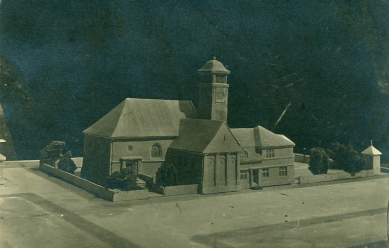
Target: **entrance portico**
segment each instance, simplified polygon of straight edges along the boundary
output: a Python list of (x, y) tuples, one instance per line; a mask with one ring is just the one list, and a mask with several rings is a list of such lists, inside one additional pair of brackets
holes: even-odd
[(141, 167), (142, 159), (144, 158), (137, 156), (129, 156), (125, 157), (122, 157), (119, 159), (120, 163), (120, 169), (121, 171), (126, 168), (130, 170), (136, 175), (138, 176), (140, 171), (139, 170)]

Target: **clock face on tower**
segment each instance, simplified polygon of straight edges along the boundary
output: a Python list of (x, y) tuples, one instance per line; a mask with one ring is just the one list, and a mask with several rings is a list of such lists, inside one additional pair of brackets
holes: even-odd
[(216, 95), (216, 102), (226, 102), (226, 90), (223, 88), (217, 88), (215, 93)]

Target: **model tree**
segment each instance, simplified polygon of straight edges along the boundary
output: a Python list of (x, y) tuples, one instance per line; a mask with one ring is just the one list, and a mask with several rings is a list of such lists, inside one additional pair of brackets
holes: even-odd
[(65, 151), (65, 147), (66, 143), (62, 141), (52, 141), (50, 144), (45, 147), (40, 151), (41, 155), (41, 161), (48, 163), (52, 166), (55, 167), (56, 163), (58, 168), (67, 172), (74, 174), (74, 172), (77, 168), (74, 162), (71, 158), (72, 155), (70, 151)]
[(201, 166), (201, 158), (192, 157), (188, 157), (184, 160), (179, 161), (175, 160), (171, 153), (167, 152), (165, 159), (161, 166), (158, 170), (156, 176), (156, 184), (163, 187), (181, 185), (197, 184), (200, 183), (202, 167)]
[(58, 165), (57, 163), (58, 169), (65, 171), (69, 173), (74, 174), (75, 170), (77, 169), (77, 167), (72, 159), (71, 160), (72, 155), (71, 151), (66, 151), (59, 160)]
[(349, 173), (355, 173), (360, 171), (364, 169), (364, 163), (359, 154), (353, 147), (351, 144), (345, 145), (338, 142), (334, 142), (334, 144), (333, 142), (328, 150), (327, 148), (327, 152), (330, 157), (334, 162), (331, 166), (332, 169), (338, 169), (343, 170)]
[(327, 173), (329, 166), (329, 157), (323, 148), (319, 147), (315, 148), (310, 149), (310, 160), (308, 169), (315, 175), (322, 174), (327, 174)]
[(62, 154), (63, 151), (66, 143), (62, 141), (52, 141), (49, 145), (45, 146), (40, 152), (42, 161), (43, 160), (53, 160), (55, 161), (61, 158)]

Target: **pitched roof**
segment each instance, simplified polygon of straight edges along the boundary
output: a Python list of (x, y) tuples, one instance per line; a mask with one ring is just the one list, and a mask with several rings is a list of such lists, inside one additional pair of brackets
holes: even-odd
[(237, 140), (235, 138), (228, 127), (225, 122), (216, 120), (188, 119), (181, 121), (179, 137), (173, 141), (169, 148), (193, 152), (204, 153), (213, 153), (222, 152), (224, 153), (229, 152), (233, 153), (238, 152), (243, 152), (243, 151)]
[(381, 155), (383, 154), (372, 145), (370, 146), (366, 149), (363, 152), (362, 150), (362, 154), (369, 155)]
[(252, 147), (256, 146), (256, 141), (254, 135), (254, 128), (231, 128), (231, 131), (242, 147)]
[(197, 115), (194, 107), (190, 101), (167, 100), (127, 98), (107, 114), (83, 132), (86, 134), (92, 134), (110, 138), (133, 138), (156, 137), (178, 137), (180, 120), (187, 118), (196, 118)]
[(242, 147), (250, 147), (255, 146), (263, 149), (267, 148), (286, 147), (292, 147), (296, 145), (289, 139), (283, 135), (277, 134), (274, 133), (261, 126), (258, 126), (253, 128), (237, 128), (231, 129), (232, 133), (240, 143)]

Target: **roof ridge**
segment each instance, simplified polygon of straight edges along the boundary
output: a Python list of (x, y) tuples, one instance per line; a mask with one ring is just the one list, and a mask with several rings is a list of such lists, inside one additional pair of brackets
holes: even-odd
[(225, 124), (228, 130), (232, 136), (239, 145), (243, 152), (243, 148), (241, 144), (238, 140), (233, 133), (231, 129), (226, 122), (223, 121)]
[(175, 101), (182, 102), (193, 102), (190, 100), (183, 100), (169, 99), (165, 99), (155, 98), (157, 99), (151, 98), (135, 98), (129, 97), (124, 99), (126, 100), (124, 101), (129, 100), (135, 100), (150, 101), (172, 101), (177, 102)]
[(125, 107), (128, 102), (128, 98), (127, 98), (121, 102), (117, 107), (119, 107), (123, 102), (122, 109), (120, 111), (119, 117), (114, 126), (113, 132), (112, 132), (111, 136), (115, 133), (117, 129), (122, 117), (123, 117), (124, 114), (123, 114)]

